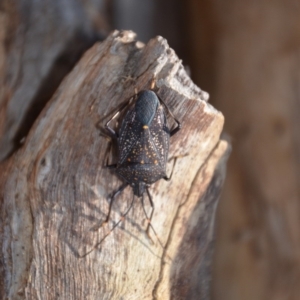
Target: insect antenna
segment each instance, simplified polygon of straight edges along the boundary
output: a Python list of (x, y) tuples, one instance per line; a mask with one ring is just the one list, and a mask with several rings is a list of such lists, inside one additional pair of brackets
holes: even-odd
[[(133, 198), (131, 203), (129, 207), (124, 214), (122, 214), (120, 219), (119, 220), (105, 236), (98, 242), (87, 252), (82, 255), (79, 255), (80, 258), (84, 258), (85, 257), (95, 250), (114, 230), (125, 218), (126, 216), (129, 212), (133, 206), (135, 198), (133, 193)], [(108, 219), (105, 220), (107, 221), (104, 221), (100, 228), (105, 224), (106, 224)], [(119, 195), (120, 191), (121, 190), (118, 190), (113, 197), (118, 193)], [(122, 191), (124, 189), (123, 187)], [(109, 213), (110, 215), (110, 212)]]

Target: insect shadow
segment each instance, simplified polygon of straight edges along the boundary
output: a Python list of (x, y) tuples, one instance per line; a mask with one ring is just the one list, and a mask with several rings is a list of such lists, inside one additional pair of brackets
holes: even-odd
[[(136, 198), (141, 199), (142, 206), (147, 222), (146, 234), (153, 243), (149, 233), (150, 227), (163, 249), (164, 248), (151, 222), (154, 211), (154, 203), (149, 190), (150, 185), (161, 179), (169, 181), (171, 179), (176, 161), (175, 156), (172, 169), (170, 176), (166, 175), (166, 168), (168, 160), (169, 144), (170, 137), (177, 133), (181, 128), (181, 124), (169, 109), (165, 102), (153, 90), (154, 86), (153, 82), (150, 90), (143, 90), (128, 99), (110, 119), (105, 125), (105, 129), (117, 144), (117, 164), (110, 164), (106, 163), (105, 167), (112, 170), (123, 180), (123, 184), (113, 193), (110, 200), (108, 213), (105, 219), (97, 229), (101, 228), (109, 221), (114, 201), (118, 195), (122, 193), (126, 187), (130, 186), (133, 191), (133, 198), (128, 208), (121, 216), (118, 222), (115, 223), (110, 231), (86, 253), (80, 256), (85, 257), (100, 245), (105, 239), (125, 218), (133, 206)], [(115, 131), (110, 125), (112, 121), (117, 119), (124, 111), (126, 111), (121, 120), (119, 129)], [(176, 127), (170, 130), (168, 126), (165, 111), (166, 110), (176, 123)], [(144, 194), (147, 193), (151, 208), (150, 216), (148, 217), (144, 204)]]

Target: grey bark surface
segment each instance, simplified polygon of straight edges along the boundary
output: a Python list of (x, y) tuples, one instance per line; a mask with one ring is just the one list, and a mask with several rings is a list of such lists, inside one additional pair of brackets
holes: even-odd
[[(84, 54), (80, 61), (59, 87), (52, 98), (35, 123), (20, 150), (1, 165), (0, 180), (1, 217), (0, 221), (1, 237), (0, 294), (10, 299), (195, 299), (209, 299), (211, 254), (213, 246), (214, 217), (220, 191), (225, 175), (226, 160), (229, 152), (228, 143), (220, 138), (224, 120), (223, 116), (208, 103), (208, 94), (200, 90), (187, 75), (179, 59), (163, 38), (159, 37), (152, 39), (145, 45), (136, 41), (134, 33), (115, 31), (103, 43), (97, 43)], [(152, 224), (164, 248), (160, 245), (152, 231), (149, 231), (154, 243), (147, 239), (145, 217), (140, 201), (136, 201), (135, 205), (126, 218), (97, 248), (84, 258), (80, 257), (98, 243), (118, 220), (132, 200), (132, 190), (128, 187), (114, 202), (111, 219), (107, 225), (95, 230), (105, 218), (108, 211), (110, 195), (123, 183), (112, 171), (103, 167), (110, 143), (99, 130), (125, 100), (134, 94), (134, 88), (140, 90), (149, 88), (154, 77), (156, 78), (156, 91), (182, 123), (182, 130), (170, 139), (170, 157), (183, 156), (177, 159), (172, 180), (168, 182), (161, 180), (150, 187), (155, 206)], [(116, 156), (110, 155), (110, 160), (116, 162)], [(147, 212), (151, 208), (146, 199)], [(172, 166), (170, 162), (168, 174)]]
[(104, 0), (95, 0), (81, 1), (67, 0), (63, 1), (59, 0), (3, 0), (0, 4), (0, 137), (0, 161), (7, 157), (19, 146), (20, 142), (27, 134), (34, 121), (46, 103), (51, 97), (62, 80), (75, 64), (82, 54), (96, 41), (104, 37), (108, 27), (104, 12), (105, 10)]

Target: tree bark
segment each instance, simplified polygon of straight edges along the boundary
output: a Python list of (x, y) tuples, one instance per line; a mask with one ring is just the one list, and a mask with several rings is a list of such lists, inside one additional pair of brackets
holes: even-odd
[[(1, 215), (1, 247), (2, 255), (0, 286), (2, 296), (12, 299), (208, 299), (210, 283), (210, 259), (212, 253), (215, 211), (225, 174), (226, 159), (229, 152), (228, 143), (220, 138), (224, 120), (222, 114), (207, 103), (208, 95), (192, 83), (175, 53), (161, 36), (151, 40), (145, 45), (136, 41), (133, 33), (115, 31), (104, 42), (96, 44), (84, 54), (80, 61), (59, 87), (31, 129), (22, 148), (1, 165), (0, 183)], [(172, 180), (168, 182), (161, 180), (150, 187), (155, 206), (152, 224), (158, 237), (151, 230), (152, 244), (145, 234), (145, 217), (140, 201), (136, 200), (133, 208), (123, 222), (97, 247), (87, 256), (81, 257), (101, 241), (132, 201), (133, 195), (130, 187), (117, 197), (113, 206), (111, 218), (107, 225), (98, 228), (107, 215), (111, 195), (123, 183), (113, 172), (103, 167), (110, 142), (101, 135), (103, 126), (121, 104), (134, 94), (134, 89), (149, 89), (152, 78), (156, 78), (156, 91), (174, 114), (182, 123), (182, 129), (171, 138), (169, 157), (182, 156), (177, 159)], [(116, 161), (116, 156), (110, 153), (110, 160)], [(145, 198), (147, 212), (151, 208)]]
[(81, 1), (67, 0), (63, 2), (59, 0), (2, 0), (0, 4), (0, 135), (0, 161), (10, 155), (20, 144), (44, 106), (51, 97), (64, 77), (73, 67), (81, 56), (95, 41), (103, 39), (108, 30), (108, 26), (104, 13), (105, 9), (104, 0), (95, 0)]

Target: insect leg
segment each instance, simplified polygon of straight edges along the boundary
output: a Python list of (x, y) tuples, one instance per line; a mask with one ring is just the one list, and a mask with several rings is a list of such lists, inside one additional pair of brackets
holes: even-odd
[(170, 137), (177, 133), (181, 128), (181, 123), (174, 115), (170, 110), (166, 103), (157, 95), (160, 101), (164, 106), (168, 112), (177, 124), (177, 126), (173, 129), (170, 131)]
[(114, 119), (120, 114), (120, 110), (118, 111), (117, 111), (111, 119), (105, 124), (105, 128), (110, 132), (110, 135), (111, 133), (113, 137), (117, 138), (118, 136), (118, 135), (110, 126), (109, 128), (109, 123)]
[(111, 198), (111, 200), (109, 206), (109, 210), (105, 220), (101, 225), (100, 227), (101, 227), (107, 223), (109, 221), (111, 212), (114, 199), (128, 186), (128, 183), (123, 184), (116, 192), (115, 192)]
[(175, 118), (175, 120), (177, 123), (177, 127), (172, 130), (171, 129), (170, 136), (170, 137), (177, 133), (181, 128), (181, 123), (177, 120)]
[(118, 134), (109, 126), (110, 122), (116, 118), (117, 118), (117, 117), (121, 112), (123, 110), (128, 106), (133, 98), (132, 96), (131, 96), (128, 101), (125, 102), (121, 107), (113, 116), (105, 125), (105, 127), (115, 139), (116, 138), (118, 137)]
[(115, 164), (107, 165), (109, 164), (105, 165), (105, 167), (109, 169), (113, 169), (117, 167), (117, 164)]
[[(134, 203), (135, 198), (133, 194), (133, 198), (131, 203), (129, 207), (125, 213), (123, 214), (119, 220), (105, 236), (98, 242), (87, 252), (82, 255), (79, 255), (80, 258), (84, 258), (97, 248), (113, 231), (125, 218), (127, 214), (128, 214), (132, 207)], [(114, 197), (116, 194), (115, 192), (115, 194)]]
[(151, 209), (150, 217), (148, 218), (144, 205), (144, 193), (142, 196), (142, 200), (141, 198), (142, 204), (142, 205), (144, 212), (145, 215), (147, 220), (147, 226), (146, 233), (149, 239), (153, 242), (150, 236), (149, 232), (150, 226), (152, 219), (152, 218), (154, 211), (154, 204), (152, 200), (152, 197), (147, 187), (146, 189), (147, 193), (152, 210)]
[(165, 250), (165, 248), (161, 241), (160, 240), (151, 222), (154, 210), (154, 203), (153, 203), (151, 195), (147, 187), (146, 188), (147, 194), (152, 208), (151, 215), (149, 219), (145, 209), (144, 204), (143, 197), (141, 198), (143, 210), (148, 222), (147, 230), (146, 231), (147, 235), (152, 242), (153, 242), (149, 234), (149, 228), (151, 227), (152, 230), (155, 236), (163, 250)]
[(116, 167), (118, 165), (114, 164), (115, 165), (109, 165), (109, 155), (112, 148), (112, 143), (110, 142), (108, 147), (106, 151), (104, 161), (106, 161), (106, 164), (104, 166), (105, 168), (109, 168), (111, 169)]
[(169, 177), (165, 176), (166, 177), (162, 177), (167, 181), (170, 181), (172, 177), (174, 169), (177, 159), (177, 157), (174, 157), (173, 160), (174, 160), (171, 173)]

